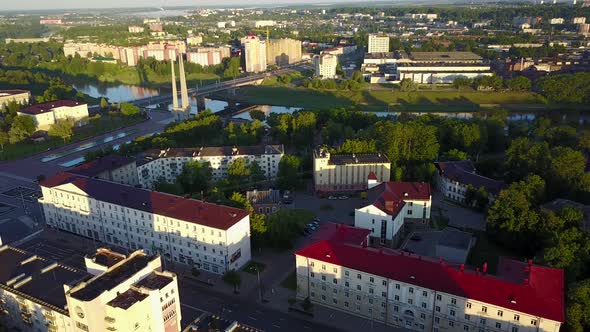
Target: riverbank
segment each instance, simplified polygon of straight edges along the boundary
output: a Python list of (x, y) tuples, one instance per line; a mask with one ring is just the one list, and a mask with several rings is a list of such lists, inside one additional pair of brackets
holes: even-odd
[(250, 86), (237, 89), (235, 94), (222, 93), (214, 94), (216, 98), (254, 104), (277, 105), (295, 107), (320, 109), (356, 107), (361, 110), (370, 111), (431, 111), (435, 112), (446, 111), (476, 111), (483, 109), (502, 107), (532, 109), (544, 109), (556, 107), (552, 105), (547, 105), (546, 99), (541, 95), (533, 92), (493, 92), (471, 91), (426, 91), (404, 92), (381, 89), (377, 90), (364, 89), (356, 91), (324, 90), (270, 86)]

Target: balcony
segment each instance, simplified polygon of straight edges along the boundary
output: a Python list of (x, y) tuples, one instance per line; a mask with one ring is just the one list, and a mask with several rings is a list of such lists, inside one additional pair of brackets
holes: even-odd
[(111, 323), (115, 323), (116, 320), (114, 319), (116, 318), (108, 317), (109, 316), (105, 317), (105, 322), (113, 324)]

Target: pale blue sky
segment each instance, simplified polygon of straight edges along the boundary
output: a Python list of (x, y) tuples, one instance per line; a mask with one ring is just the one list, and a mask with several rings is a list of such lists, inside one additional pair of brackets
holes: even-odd
[[(129, 7), (183, 6), (216, 6), (235, 5), (244, 6), (244, 1), (236, 0), (145, 0), (100, 0), (102, 1), (90, 0), (26, 0), (22, 1), (8, 0), (0, 0), (5, 3), (2, 6), (2, 10), (34, 10), (80, 8), (106, 8)], [(358, 0), (329, 0), (325, 1), (321, 0), (255, 0), (247, 3), (250, 6), (261, 4), (269, 5), (270, 4), (294, 4), (309, 3), (315, 5), (319, 5), (323, 3), (332, 3), (361, 2)], [(364, 0), (364, 2), (373, 2), (373, 0)]]

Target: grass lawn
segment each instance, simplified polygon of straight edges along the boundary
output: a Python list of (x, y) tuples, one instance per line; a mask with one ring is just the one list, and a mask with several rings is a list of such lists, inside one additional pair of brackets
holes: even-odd
[[(112, 116), (104, 115), (99, 121), (92, 125), (88, 125), (74, 129), (74, 135), (66, 144), (70, 144), (79, 141), (111, 131), (119, 128), (137, 123), (143, 120), (142, 116), (132, 117)], [(61, 138), (54, 138), (50, 137), (47, 141), (42, 142), (38, 142), (25, 141), (14, 144), (6, 144), (3, 151), (0, 154), (0, 160), (12, 160), (28, 156), (37, 153), (43, 152), (51, 148), (56, 148), (65, 145)]]
[(386, 90), (334, 91), (300, 88), (291, 88), (266, 85), (242, 87), (234, 98), (239, 101), (245, 101), (256, 104), (282, 105), (286, 106), (321, 109), (328, 108), (350, 107), (355, 106), (365, 110), (376, 111), (390, 110), (395, 111), (475, 111), (482, 107), (499, 104), (545, 104), (545, 98), (533, 92), (491, 92), (469, 91), (429, 91), (405, 92)]
[(297, 282), (296, 271), (292, 271), (281, 283), (281, 285), (282, 287), (296, 291), (297, 289)]
[(486, 261), (488, 265), (488, 271), (491, 273), (496, 273), (500, 255), (501, 256), (520, 258), (522, 257), (515, 257), (515, 254), (511, 251), (491, 241), (491, 240), (485, 232), (474, 233), (477, 239), (477, 242), (475, 246), (471, 251), (467, 261), (469, 265), (481, 268)]
[(256, 275), (258, 270), (259, 271), (262, 272), (265, 268), (265, 264), (253, 261), (250, 261), (242, 270), (248, 273), (250, 273)]

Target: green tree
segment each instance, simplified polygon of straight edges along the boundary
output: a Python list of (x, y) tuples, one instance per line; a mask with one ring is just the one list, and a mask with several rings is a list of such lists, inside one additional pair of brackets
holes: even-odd
[(139, 114), (140, 110), (139, 107), (129, 103), (122, 103), (119, 105), (120, 113), (126, 116), (134, 116), (138, 114)]
[(459, 150), (457, 149), (452, 149), (442, 154), (440, 159), (446, 161), (458, 161), (470, 159), (467, 153)]
[(57, 137), (61, 138), (65, 142), (72, 137), (73, 133), (74, 121), (71, 119), (61, 119), (57, 120), (52, 124), (48, 131), (48, 135), (53, 137)]
[(418, 85), (413, 81), (414, 80), (409, 78), (405, 78), (401, 80), (400, 85), (400, 91), (405, 92), (415, 91), (418, 89)]
[(458, 90), (462, 90), (472, 85), (473, 81), (467, 77), (461, 76), (453, 80), (453, 87)]
[(566, 324), (571, 332), (579, 332), (588, 331), (590, 328), (590, 279), (585, 279), (571, 286), (567, 294)]
[(251, 213), (253, 212), (253, 208), (250, 202), (245, 195), (238, 192), (233, 192), (228, 202), (231, 206), (249, 211)]
[(304, 112), (300, 112), (294, 115), (293, 120), (293, 126), (292, 137), (295, 144), (301, 145), (305, 145), (310, 143), (310, 139), (314, 136), (317, 120), (315, 113), (306, 111)]
[(264, 171), (257, 161), (252, 161), (249, 166), (250, 180), (251, 183), (258, 183), (266, 180), (267, 179), (266, 175)]
[(9, 143), (9, 135), (7, 132), (1, 131), (0, 132), (0, 147), (2, 150), (3, 152), (4, 148), (4, 145), (8, 143)]
[(506, 80), (505, 83), (506, 87), (510, 90), (515, 91), (530, 90), (532, 85), (530, 79), (524, 76), (516, 76), (516, 77)]
[(210, 188), (211, 185), (210, 180), (212, 176), (212, 171), (209, 162), (190, 161), (185, 164), (181, 173), (178, 177), (177, 180), (182, 187), (185, 193), (192, 193), (207, 192)]
[(108, 108), (109, 105), (107, 101), (104, 97), (102, 97), (100, 102), (100, 106), (103, 110)]
[(237, 293), (242, 281), (241, 276), (237, 271), (233, 270), (228, 270), (222, 277), (223, 281), (230, 285), (234, 287), (234, 293)]
[(345, 153), (349, 154), (358, 153), (377, 153), (376, 143), (374, 140), (352, 139), (346, 139), (338, 149), (337, 153)]
[(226, 78), (236, 78), (240, 76), (240, 59), (236, 57), (230, 57), (232, 58), (228, 58), (224, 59), (224, 66), (225, 68), (223, 72), (223, 77)]
[(253, 120), (265, 121), (266, 120), (266, 116), (264, 112), (260, 110), (253, 110), (249, 112), (250, 116)]
[(23, 116), (19, 115), (14, 120), (8, 133), (9, 137), (9, 142), (12, 144), (19, 142), (27, 138), (34, 133), (36, 128), (35, 122), (32, 117), (27, 116)]
[(291, 155), (284, 155), (279, 163), (278, 177), (277, 184), (280, 189), (285, 190), (293, 190), (299, 187), (300, 181), (300, 176), (299, 172), (301, 164), (301, 160), (297, 156)]
[(250, 175), (250, 169), (248, 163), (245, 158), (237, 158), (230, 163), (228, 167), (228, 178), (232, 181), (238, 182), (238, 183), (242, 181), (247, 180)]

